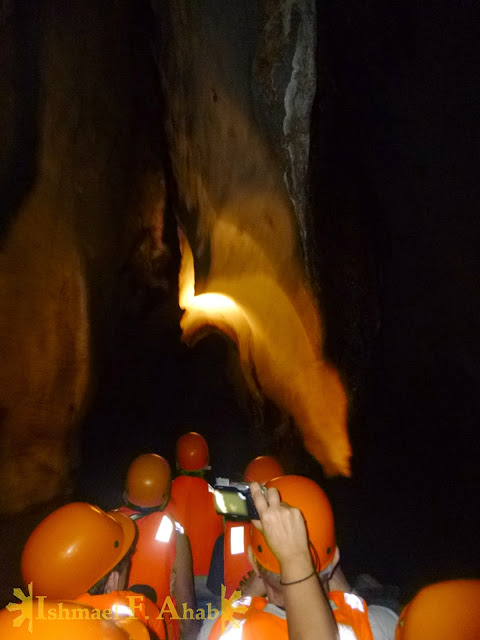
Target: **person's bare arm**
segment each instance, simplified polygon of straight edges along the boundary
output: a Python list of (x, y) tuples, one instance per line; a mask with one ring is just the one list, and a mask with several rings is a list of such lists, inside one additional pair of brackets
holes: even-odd
[[(173, 567), (175, 578), (172, 595), (175, 599), (179, 616), (183, 610), (183, 603), (196, 614), (196, 601), (193, 574), (193, 564), (190, 543), (188, 537), (184, 534), (177, 533), (176, 540), (176, 555)], [(187, 619), (180, 619), (180, 628), (182, 640), (195, 640), (198, 634), (200, 627), (200, 622), (195, 619), (191, 620)]]
[(283, 586), (283, 594), (288, 626), (289, 637), (296, 640), (339, 640), (338, 629), (327, 597), (315, 572), (309, 550), (307, 534), (304, 520), (300, 510), (281, 503), (278, 491), (274, 488), (268, 488), (268, 502), (257, 483), (251, 483), (251, 493), (261, 520), (252, 521), (254, 525), (263, 532), (270, 548), (280, 563), (282, 583), (294, 583)]

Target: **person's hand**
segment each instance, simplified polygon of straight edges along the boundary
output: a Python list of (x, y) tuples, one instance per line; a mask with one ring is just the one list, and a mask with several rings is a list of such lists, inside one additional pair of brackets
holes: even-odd
[(311, 567), (311, 559), (309, 550), (307, 533), (304, 518), (298, 509), (281, 502), (279, 494), (276, 488), (268, 488), (266, 499), (258, 483), (251, 482), (251, 494), (261, 520), (252, 520), (253, 525), (263, 533), (270, 548), (281, 565), (297, 561), (305, 564), (306, 558)]
[[(269, 546), (280, 564), (280, 581), (282, 592), (273, 591), (273, 598), (280, 598), (278, 603), (285, 607), (288, 629), (288, 636), (297, 640), (339, 640), (338, 629), (329, 602), (315, 571), (310, 553), (305, 521), (302, 514), (298, 509), (281, 502), (278, 491), (274, 488), (268, 488), (266, 499), (257, 483), (251, 483), (251, 493), (259, 515), (259, 520), (252, 520), (253, 525), (262, 531)], [(270, 595), (267, 582), (267, 591)]]

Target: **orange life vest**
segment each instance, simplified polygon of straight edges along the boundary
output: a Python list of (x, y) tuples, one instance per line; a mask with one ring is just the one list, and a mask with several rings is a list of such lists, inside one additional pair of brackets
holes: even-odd
[(226, 589), (226, 596), (228, 599), (239, 586), (240, 581), (253, 569), (248, 559), (247, 551), (250, 544), (250, 524), (228, 521), (225, 523), (224, 540), (224, 582)]
[[(114, 591), (107, 594), (99, 595), (91, 595), (87, 593), (75, 599), (79, 602), (89, 605), (102, 611), (108, 610), (112, 612), (112, 619), (120, 626), (124, 626), (121, 622), (126, 622), (125, 628), (134, 640), (144, 640), (145, 637), (139, 623), (154, 633), (159, 640), (179, 640), (180, 636), (178, 622), (169, 620), (163, 619), (157, 606), (146, 597), (137, 593), (126, 591)], [(172, 621), (178, 624), (172, 625)]]
[(193, 575), (208, 575), (215, 540), (223, 533), (223, 522), (221, 517), (216, 513), (213, 496), (213, 490), (204, 478), (189, 476), (179, 476), (172, 482), (171, 495), (173, 502), (172, 512), (175, 518), (183, 527), (190, 541), (193, 561)]
[(145, 584), (151, 586), (156, 591), (156, 603), (161, 609), (166, 599), (170, 594), (172, 570), (176, 555), (176, 524), (172, 517), (168, 515), (163, 511), (158, 511), (145, 515), (133, 511), (127, 507), (121, 507), (120, 510), (134, 520), (138, 529), (138, 538), (135, 550), (131, 557), (131, 565), (128, 586)]
[(140, 514), (141, 512), (137, 510), (135, 510), (125, 505), (124, 505), (116, 509), (116, 510), (125, 514), (129, 517), (133, 515)]
[[(209, 640), (219, 640), (225, 636), (237, 640), (256, 640), (260, 638), (267, 640), (288, 640), (288, 628), (286, 616), (278, 614), (273, 607), (269, 608), (266, 598), (256, 597), (252, 598), (240, 598), (236, 604), (248, 604), (248, 611), (242, 614), (234, 614), (240, 625), (238, 630), (228, 624), (222, 633), (222, 618), (217, 619), (209, 635)], [(355, 595), (336, 591), (329, 594), (334, 616), (338, 626), (340, 640), (374, 640), (368, 618), (367, 606), (363, 600)]]
[(344, 635), (348, 638), (347, 632), (351, 629), (358, 640), (373, 640), (373, 637), (368, 617), (368, 611), (367, 606), (364, 600), (358, 596), (340, 591), (331, 591), (328, 595), (335, 619), (339, 628), (340, 640), (342, 640), (342, 628), (346, 629)]
[(288, 640), (288, 631), (286, 617), (281, 617), (263, 609), (269, 604), (265, 597), (244, 597), (236, 601), (233, 606), (238, 605), (248, 605), (248, 610), (244, 613), (235, 613), (235, 617), (240, 625), (236, 628), (227, 622), (222, 633), (222, 621), (221, 616), (216, 620), (208, 636), (208, 640), (219, 640), (224, 637), (231, 637), (237, 640), (256, 640), (260, 638), (263, 640)]

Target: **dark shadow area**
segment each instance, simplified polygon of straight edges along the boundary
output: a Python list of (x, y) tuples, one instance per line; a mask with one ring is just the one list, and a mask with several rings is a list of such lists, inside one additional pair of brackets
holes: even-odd
[(6, 2), (0, 18), (0, 38), (4, 41), (0, 50), (0, 66), (3, 70), (0, 89), (0, 144), (2, 151), (0, 155), (0, 244), (22, 202), (34, 183), (37, 166), (36, 156), (39, 132), (40, 102), (40, 74), (39, 63), (43, 29), (44, 13), (44, 2), (31, 3), (27, 0), (17, 0), (13, 2)]
[(154, 451), (166, 457), (175, 473), (175, 443), (180, 434), (193, 430), (203, 433), (209, 444), (212, 468), (211, 479), (219, 475), (233, 474), (241, 475), (253, 451), (262, 449), (262, 434), (256, 431), (251, 422), (248, 407), (241, 404), (242, 390), (237, 391), (230, 367), (235, 367), (236, 352), (233, 345), (221, 336), (214, 334), (202, 340), (192, 349), (180, 343), (178, 329), (149, 340), (143, 332), (122, 333), (121, 343), (106, 368), (102, 384), (83, 431), (82, 463), (77, 481), (77, 497), (94, 502), (105, 508), (113, 508), (121, 503), (126, 472), (131, 461), (142, 453)]
[(28, 511), (6, 519), (0, 519), (1, 562), (0, 599), (0, 608), (4, 607), (10, 602), (14, 601), (13, 594), (13, 588), (24, 588), (20, 567), (20, 560), (22, 551), (31, 532), (48, 514), (71, 500), (71, 496), (61, 496), (46, 504), (41, 505)]
[(328, 351), (340, 367), (351, 391), (350, 430), (355, 458), (353, 480), (329, 482), (338, 515), (346, 567), (353, 575), (370, 570), (383, 582), (400, 584), (406, 598), (424, 584), (442, 579), (480, 576), (480, 554), (476, 540), (480, 519), (475, 497), (480, 489), (478, 425), (480, 421), (480, 324), (477, 309), (480, 302), (479, 253), (480, 227), (476, 213), (480, 205), (478, 178), (480, 138), (478, 68), (479, 7), (464, 4), (427, 6), (423, 3), (319, 2), (319, 92), (315, 111), (312, 166), (323, 302), (326, 315)]

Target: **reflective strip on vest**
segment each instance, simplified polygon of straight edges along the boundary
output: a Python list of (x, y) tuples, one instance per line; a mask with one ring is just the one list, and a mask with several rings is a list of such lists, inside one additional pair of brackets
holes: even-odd
[(249, 607), (251, 605), (252, 601), (252, 597), (250, 596), (243, 596), (239, 598), (238, 598), (232, 602), (231, 606), (234, 608), (241, 606), (245, 606)]
[(232, 555), (237, 555), (245, 552), (244, 535), (244, 526), (236, 526), (231, 528), (230, 551)]
[(168, 543), (174, 528), (173, 524), (169, 517), (165, 515), (162, 519), (154, 539), (160, 542)]
[(133, 617), (133, 613), (131, 609), (126, 605), (125, 605), (114, 603), (112, 606), (112, 611), (115, 615), (116, 616), (122, 616)]
[(365, 610), (362, 602), (361, 599), (354, 594), (350, 593), (344, 593), (344, 597), (346, 604), (348, 604), (352, 609), (356, 609), (362, 612), (362, 613), (366, 611)]
[(347, 640), (353, 639), (362, 640), (374, 640), (368, 616), (366, 603), (357, 595), (340, 591), (333, 591), (329, 593), (329, 599), (339, 630), (343, 629), (343, 635), (339, 634), (341, 638)]
[(179, 522), (175, 521), (175, 529), (178, 533), (183, 534), (184, 534), (184, 528)]
[(358, 640), (356, 635), (353, 630), (350, 626), (342, 624), (338, 624), (337, 626), (339, 633), (340, 640)]

